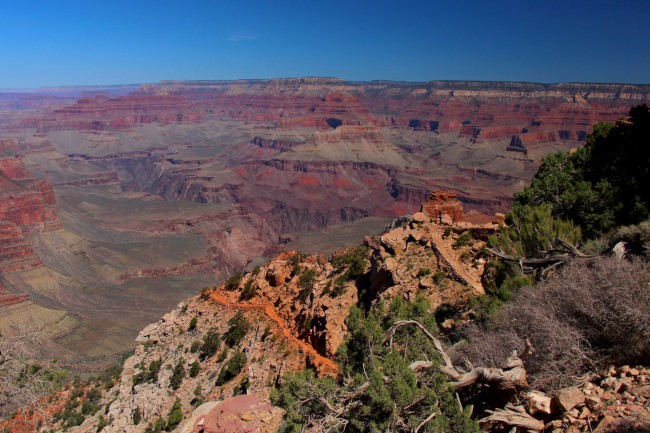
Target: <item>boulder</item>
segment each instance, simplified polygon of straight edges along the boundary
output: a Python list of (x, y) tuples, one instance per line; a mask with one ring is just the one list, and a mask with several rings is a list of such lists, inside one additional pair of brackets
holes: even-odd
[(650, 385), (644, 385), (640, 386), (635, 386), (630, 388), (629, 392), (633, 395), (637, 397), (641, 397), (646, 399), (650, 398)]
[(553, 411), (553, 407), (552, 398), (541, 392), (537, 391), (531, 391), (526, 394), (527, 403), (526, 405), (529, 413), (534, 414), (538, 413), (551, 414)]
[(216, 403), (209, 403), (198, 408), (184, 427), (183, 433), (196, 433), (200, 432), (209, 433), (233, 432), (252, 433), (275, 433), (279, 428), (284, 413), (282, 409), (273, 406), (269, 403), (262, 401), (259, 397), (251, 395), (242, 395), (232, 397)]
[(579, 388), (575, 387), (569, 387), (561, 390), (556, 393), (555, 398), (555, 402), (560, 409), (565, 412), (569, 411), (578, 405), (584, 403), (585, 399), (585, 395)]
[(413, 216), (413, 221), (419, 223), (428, 223), (430, 220), (428, 216), (421, 212), (415, 212)]

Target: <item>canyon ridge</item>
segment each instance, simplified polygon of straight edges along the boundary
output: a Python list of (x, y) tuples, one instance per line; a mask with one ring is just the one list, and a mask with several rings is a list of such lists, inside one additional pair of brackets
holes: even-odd
[(251, 270), (284, 250), (326, 254), (341, 246), (359, 243), (364, 236), (380, 232), (397, 216), (414, 213), (434, 189), (453, 192), (465, 208), (465, 220), (481, 223), (482, 215), (508, 210), (513, 194), (529, 183), (545, 154), (580, 147), (596, 123), (626, 116), (631, 106), (647, 103), (650, 86), (582, 83), (550, 84), (490, 82), (347, 82), (330, 77), (264, 80), (168, 82), (127, 86), (55, 88), (0, 93), (0, 333), (10, 333), (12, 326), (36, 325), (52, 331), (47, 345), (63, 366), (81, 372), (98, 371), (115, 362), (117, 355), (133, 348), (137, 332), (185, 299), (220, 282), (235, 271)]

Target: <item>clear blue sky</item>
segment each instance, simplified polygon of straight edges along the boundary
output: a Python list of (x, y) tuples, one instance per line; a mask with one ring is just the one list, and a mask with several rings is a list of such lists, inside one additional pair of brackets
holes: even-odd
[(555, 0), (483, 1), (354, 1), (267, 0), (263, 1), (135, 0), (73, 0), (23, 1), (2, 0), (0, 11), (0, 88), (26, 88), (42, 86), (140, 83), (171, 79), (222, 79), (312, 76), (333, 76), (351, 80), (383, 80), (424, 81), (440, 79), (557, 82), (576, 81), (650, 83), (650, 1)]

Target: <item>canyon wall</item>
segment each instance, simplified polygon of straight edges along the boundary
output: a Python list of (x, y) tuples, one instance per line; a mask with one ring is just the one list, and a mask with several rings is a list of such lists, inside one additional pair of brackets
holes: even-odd
[[(283, 243), (306, 232), (329, 250), (348, 241), (321, 230), (342, 225), (365, 235), (362, 222), (368, 217), (389, 218), (417, 211), (433, 190), (450, 191), (469, 210), (493, 213), (508, 210), (514, 193), (526, 185), (547, 153), (580, 147), (595, 123), (624, 117), (632, 106), (648, 102), (650, 85), (560, 84), (441, 81), (406, 83), (382, 81), (350, 82), (332, 78), (298, 78), (294, 79), (218, 81), (174, 81), (123, 87), (42, 89), (28, 94), (0, 93), (0, 285), (0, 306), (29, 299), (44, 306), (72, 311), (83, 325), (57, 341), (70, 353), (110, 355), (129, 347), (140, 324), (149, 322), (204, 285), (216, 283), (234, 271), (256, 265), (286, 247)], [(105, 323), (119, 323), (123, 328), (112, 330)], [(85, 342), (100, 341), (101, 350)]]

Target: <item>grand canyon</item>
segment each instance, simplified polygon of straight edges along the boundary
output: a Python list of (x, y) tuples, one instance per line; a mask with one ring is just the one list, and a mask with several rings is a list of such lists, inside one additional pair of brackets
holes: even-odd
[(0, 93), (0, 333), (14, 326), (37, 325), (50, 330), (47, 346), (63, 367), (82, 373), (102, 370), (131, 348), (137, 332), (185, 299), (224, 280), (229, 274), (262, 265), (279, 252), (291, 250), (326, 254), (381, 231), (396, 217), (415, 212), (434, 190), (452, 191), (464, 205), (467, 220), (508, 210), (513, 194), (528, 184), (546, 154), (581, 147), (596, 123), (625, 117), (632, 106), (648, 102), (650, 85), (438, 81), (423, 83), (389, 82), (350, 82), (329, 78), (220, 81), (170, 81), (132, 86), (47, 88), (34, 91)]

